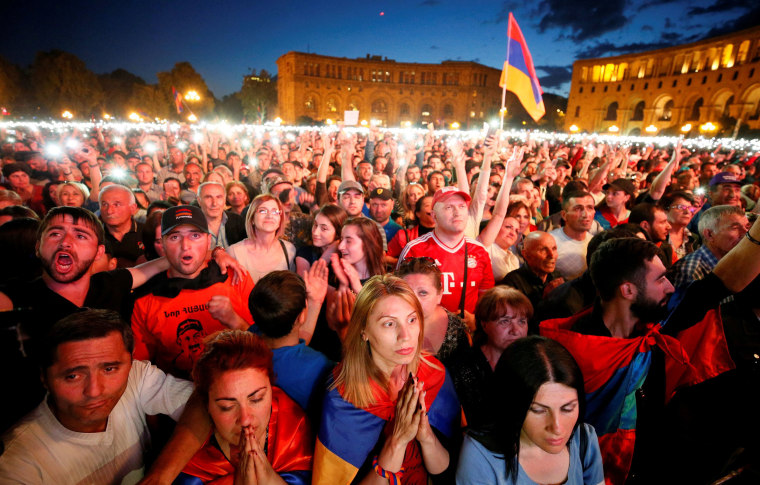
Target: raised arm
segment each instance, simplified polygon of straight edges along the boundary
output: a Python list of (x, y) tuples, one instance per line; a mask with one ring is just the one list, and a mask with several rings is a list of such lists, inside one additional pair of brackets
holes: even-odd
[(504, 180), (503, 180), (492, 212), (492, 216), (487, 225), (480, 234), (477, 239), (486, 247), (491, 246), (494, 242), (500, 231), (508, 210), (510, 192), (515, 178), (519, 175), (521, 168), (521, 161), (524, 149), (525, 148), (521, 147), (513, 152), (507, 163)]
[(660, 200), (670, 182), (672, 174), (679, 164), (681, 159), (681, 142), (680, 140), (675, 148), (672, 156), (665, 168), (655, 178), (649, 190), (649, 194), (652, 199), (656, 201)]

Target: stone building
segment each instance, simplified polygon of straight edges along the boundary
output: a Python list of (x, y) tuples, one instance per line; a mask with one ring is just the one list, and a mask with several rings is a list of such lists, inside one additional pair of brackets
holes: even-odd
[(403, 63), (377, 56), (355, 59), (342, 58), (296, 52), (289, 52), (278, 58), (278, 112), (284, 123), (293, 123), (305, 116), (317, 121), (342, 120), (346, 110), (359, 110), (359, 119), (368, 122), (375, 120), (384, 126), (397, 127), (408, 122), (412, 124), (434, 122), (437, 127), (448, 127), (456, 121), (462, 128), (482, 126), (482, 122), (497, 115), (501, 104), (501, 89), (498, 85), (501, 71), (474, 62), (446, 61), (440, 64)]
[(581, 60), (574, 62), (565, 126), (567, 131), (614, 132), (629, 135), (665, 132), (696, 132), (709, 130), (708, 121), (719, 128), (733, 129), (737, 122), (751, 129), (760, 129), (760, 26), (730, 34), (680, 46), (620, 56)]

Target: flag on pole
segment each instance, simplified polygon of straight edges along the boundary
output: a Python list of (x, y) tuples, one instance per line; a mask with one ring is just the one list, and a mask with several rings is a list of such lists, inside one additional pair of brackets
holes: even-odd
[(515, 19), (510, 11), (509, 15), (507, 56), (502, 73), (499, 85), (506, 90), (513, 92), (531, 117), (536, 121), (546, 113), (542, 97), (542, 92), (527, 44)]
[(177, 91), (173, 85), (172, 87), (172, 92), (174, 101), (177, 111), (178, 114), (182, 113), (183, 109), (182, 104), (182, 95), (178, 92)]

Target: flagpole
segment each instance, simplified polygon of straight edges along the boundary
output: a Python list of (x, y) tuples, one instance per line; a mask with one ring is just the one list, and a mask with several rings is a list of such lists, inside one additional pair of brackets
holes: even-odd
[(504, 117), (506, 110), (505, 106), (507, 85), (507, 80), (509, 68), (509, 58), (511, 39), (511, 24), (512, 14), (510, 11), (508, 19), (508, 29), (507, 50), (507, 54), (505, 63), (504, 68), (504, 81), (502, 91), (502, 99), (500, 113), (500, 130), (504, 131), (503, 130)]

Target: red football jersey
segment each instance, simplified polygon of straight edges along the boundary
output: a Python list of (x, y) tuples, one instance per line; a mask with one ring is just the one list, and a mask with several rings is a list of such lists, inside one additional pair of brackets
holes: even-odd
[(406, 259), (416, 257), (429, 257), (433, 259), (441, 270), (443, 278), (442, 284), (443, 288), (442, 306), (451, 312), (458, 313), (464, 283), (465, 261), (465, 244), (467, 256), (467, 287), (465, 297), (465, 310), (474, 313), (479, 294), (495, 286), (490, 257), (482, 244), (478, 241), (465, 236), (455, 247), (448, 247), (435, 236), (435, 230), (414, 240), (407, 244), (399, 259), (399, 264)]

